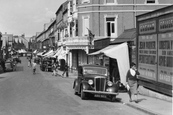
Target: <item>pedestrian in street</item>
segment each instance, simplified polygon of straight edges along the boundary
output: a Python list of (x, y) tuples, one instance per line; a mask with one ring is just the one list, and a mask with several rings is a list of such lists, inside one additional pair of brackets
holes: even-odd
[[(132, 62), (131, 67), (128, 71), (126, 76), (126, 80), (127, 84), (126, 83), (127, 87), (126, 85), (128, 92), (130, 100), (129, 98), (129, 100), (130, 102), (135, 101), (137, 104), (138, 102), (138, 91), (137, 90), (138, 86), (137, 81), (139, 73), (140, 74), (137, 70), (136, 65), (137, 64), (133, 63)], [(134, 101), (133, 99), (134, 97)]]
[(32, 67), (31, 58), (32, 57), (28, 57), (28, 67)]
[(62, 76), (63, 77), (64, 75), (65, 73), (67, 78), (68, 76), (68, 65), (69, 64), (65, 63), (64, 70)]
[(59, 63), (57, 59), (56, 62), (56, 75), (58, 75)]
[(52, 60), (52, 69), (53, 73), (52, 71), (52, 76), (56, 76), (57, 75), (56, 70), (57, 66), (54, 60)]
[(34, 75), (36, 72), (36, 60), (34, 60), (32, 64), (33, 72)]

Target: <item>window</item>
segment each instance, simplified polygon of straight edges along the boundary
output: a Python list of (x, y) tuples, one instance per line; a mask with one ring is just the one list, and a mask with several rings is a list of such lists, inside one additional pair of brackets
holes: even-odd
[(114, 37), (112, 36), (116, 37), (117, 35), (117, 18), (113, 17), (106, 17), (106, 36), (111, 36)]
[(90, 3), (90, 0), (82, 0), (82, 4), (86, 3)]
[(83, 24), (83, 36), (87, 36), (88, 35), (89, 23), (89, 16), (85, 16), (82, 18), (83, 22), (82, 20)]
[(148, 4), (154, 4), (158, 3), (158, 0), (146, 0), (145, 3)]
[(116, 3), (117, 5), (117, 0), (105, 0), (105, 4), (115, 4)]

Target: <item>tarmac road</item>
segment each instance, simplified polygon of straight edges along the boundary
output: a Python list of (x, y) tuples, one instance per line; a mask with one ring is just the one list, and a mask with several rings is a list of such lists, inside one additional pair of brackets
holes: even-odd
[(120, 98), (115, 102), (111, 102), (107, 99), (103, 98), (95, 98), (87, 100), (81, 100), (80, 97), (73, 94), (72, 84), (74, 79), (72, 78), (63, 78), (59, 76), (52, 76), (50, 72), (43, 72), (39, 70), (39, 66), (37, 66), (36, 74), (34, 76), (32, 73), (32, 69), (29, 67), (27, 67), (27, 61), (25, 57), (21, 58), (22, 62), (21, 64), (17, 65), (17, 71), (0, 74), (0, 115), (116, 115), (129, 115), (127, 114), (134, 115), (147, 115), (142, 112), (132, 108), (125, 105), (120, 102)]

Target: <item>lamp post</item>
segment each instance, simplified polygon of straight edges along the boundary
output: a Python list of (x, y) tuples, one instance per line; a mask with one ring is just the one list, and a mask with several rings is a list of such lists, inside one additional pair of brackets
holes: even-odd
[(2, 48), (2, 43), (1, 36), (2, 38), (2, 33), (0, 31), (0, 59), (2, 59), (2, 53), (1, 46)]

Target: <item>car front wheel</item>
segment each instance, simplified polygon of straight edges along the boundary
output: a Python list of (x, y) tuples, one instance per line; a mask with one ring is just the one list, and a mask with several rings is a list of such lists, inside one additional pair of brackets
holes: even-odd
[(82, 100), (86, 99), (86, 94), (87, 93), (83, 92), (83, 87), (81, 85), (81, 98)]

